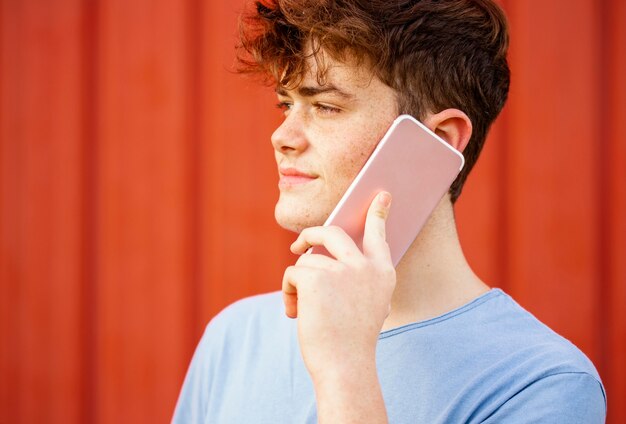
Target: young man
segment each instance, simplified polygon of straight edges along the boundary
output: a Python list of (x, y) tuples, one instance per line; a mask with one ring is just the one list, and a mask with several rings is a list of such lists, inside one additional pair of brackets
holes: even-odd
[[(245, 68), (272, 77), (285, 120), (271, 137), (278, 167), (280, 196), (274, 213), (278, 224), (299, 234), (290, 250), (301, 255), (311, 246), (324, 246), (332, 256), (304, 255), (285, 271), (281, 292), (249, 298), (228, 307), (210, 323), (194, 356), (175, 413), (174, 422), (223, 423), (528, 423), (601, 423), (605, 416), (605, 394), (595, 368), (578, 349), (543, 325), (499, 289), (491, 289), (472, 272), (461, 251), (454, 220), (453, 205), (480, 151), (488, 129), (506, 101), (510, 76), (505, 58), (508, 41), (504, 14), (491, 0), (282, 0), (258, 3), (254, 14), (243, 19), (242, 44)], [(465, 155), (467, 165), (394, 270), (385, 238), (385, 219), (394, 202), (388, 193), (380, 193), (369, 207), (362, 252), (340, 228), (321, 226), (394, 119), (403, 112), (413, 115)]]

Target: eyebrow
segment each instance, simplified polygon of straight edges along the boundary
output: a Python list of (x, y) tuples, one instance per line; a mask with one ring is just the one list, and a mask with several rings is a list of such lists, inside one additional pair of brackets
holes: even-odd
[[(296, 91), (300, 96), (305, 97), (312, 97), (320, 94), (327, 93), (335, 94), (345, 99), (349, 100), (354, 98), (354, 95), (345, 92), (341, 90), (332, 84), (327, 84), (323, 86), (304, 86), (298, 87)], [(282, 86), (278, 86), (275, 91), (278, 95), (288, 96), (288, 91)]]

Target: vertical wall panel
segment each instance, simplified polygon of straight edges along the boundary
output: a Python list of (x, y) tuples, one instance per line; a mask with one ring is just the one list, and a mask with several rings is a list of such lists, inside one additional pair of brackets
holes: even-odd
[(15, 46), (17, 31), (15, 6), (0, 2), (0, 206), (0, 421), (15, 422), (19, 413), (17, 408), (20, 373), (18, 371), (19, 352), (15, 345), (18, 334), (15, 305), (18, 297), (17, 269), (19, 234), (16, 227), (17, 214), (15, 208), (9, 206), (17, 201), (19, 192), (15, 188), (15, 182), (18, 178), (18, 168), (16, 163), (19, 156), (18, 143), (8, 141), (16, 139), (17, 130), (15, 120), (16, 108), (15, 104), (16, 94), (15, 84), (8, 84), (16, 80), (16, 66), (9, 66), (9, 58), (14, 64)]
[(8, 313), (9, 332), (2, 335), (2, 381), (9, 386), (2, 391), (10, 400), (3, 403), (2, 422), (78, 422), (81, 416), (80, 333), (80, 264), (81, 180), (78, 166), (80, 162), (81, 87), (80, 38), (80, 12), (77, 1), (67, 0), (52, 4), (44, 1), (2, 2), (2, 104), (1, 177), (2, 219), (0, 223), (3, 312), (3, 319)]
[(607, 284), (602, 327), (603, 332), (608, 339), (605, 345), (603, 375), (609, 395), (609, 422), (617, 423), (626, 421), (626, 403), (621, 401), (626, 398), (626, 162), (626, 83), (624, 79), (626, 72), (626, 3), (620, 0), (614, 0), (605, 6), (605, 27), (603, 32), (608, 39), (606, 45), (605, 93), (606, 107), (602, 110), (606, 111), (606, 146), (602, 145), (606, 180), (604, 189), (607, 209), (606, 216), (601, 217), (606, 233), (604, 255), (603, 263), (606, 267)]
[(108, 1), (99, 3), (100, 29), (98, 96), (98, 202), (99, 207), (97, 256), (99, 273), (97, 283), (98, 315), (96, 324), (98, 381), (95, 418), (102, 423), (123, 423), (162, 422), (171, 414), (180, 383), (179, 376), (185, 367), (190, 322), (186, 319), (190, 306), (185, 292), (191, 277), (189, 270), (191, 247), (189, 173), (189, 151), (186, 92), (186, 3), (169, 1)]
[(511, 293), (540, 318), (570, 339), (595, 360), (599, 358), (596, 324), (598, 259), (599, 253), (597, 219), (599, 209), (597, 191), (598, 176), (597, 161), (598, 149), (592, 142), (600, 124), (593, 112), (599, 105), (594, 86), (598, 82), (596, 46), (598, 42), (594, 3), (590, 1), (568, 2), (567, 10), (558, 2), (518, 1), (509, 8), (513, 36), (510, 54), (513, 76), (510, 104), (509, 144), (507, 162), (507, 179), (511, 182), (507, 200), (510, 226), (509, 253)]
[(18, 130), (16, 121), (18, 92), (15, 82), (19, 73), (16, 64), (16, 44), (18, 28), (17, 21), (18, 11), (16, 5), (0, 2), (0, 161), (0, 421), (14, 422), (18, 419), (19, 409), (15, 406), (19, 403), (20, 373), (18, 369), (19, 359), (19, 350), (16, 345), (19, 332), (17, 317), (18, 288), (19, 232), (17, 228), (18, 211), (15, 205), (19, 199), (19, 191), (16, 186), (19, 176), (18, 162), (20, 155), (19, 143), (8, 141), (17, 139)]

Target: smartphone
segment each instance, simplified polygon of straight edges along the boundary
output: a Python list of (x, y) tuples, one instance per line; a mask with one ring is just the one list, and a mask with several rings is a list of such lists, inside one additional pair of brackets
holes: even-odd
[[(386, 239), (389, 245), (394, 266), (396, 266), (418, 234), (432, 212), (449, 188), (464, 165), (463, 155), (413, 117), (408, 115), (400, 115), (392, 124), (323, 225), (328, 226), (339, 226), (352, 238), (361, 250), (366, 216), (369, 207), (375, 196), (382, 191), (388, 191), (392, 196), (392, 203), (386, 225)], [(311, 252), (329, 255), (325, 248), (318, 246), (312, 248)]]

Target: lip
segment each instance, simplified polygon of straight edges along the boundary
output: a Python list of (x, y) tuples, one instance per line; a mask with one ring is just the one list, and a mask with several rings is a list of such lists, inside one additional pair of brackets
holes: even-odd
[(280, 177), (279, 182), (279, 188), (284, 189), (290, 188), (303, 185), (313, 181), (318, 178), (316, 175), (301, 171), (296, 168), (284, 168), (280, 167), (279, 170)]

